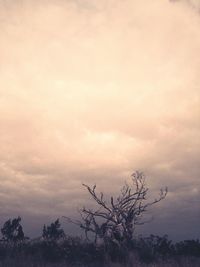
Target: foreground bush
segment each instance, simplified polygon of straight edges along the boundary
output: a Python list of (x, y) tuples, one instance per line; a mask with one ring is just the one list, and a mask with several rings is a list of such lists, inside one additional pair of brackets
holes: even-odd
[(173, 244), (166, 236), (162, 237), (152, 235), (145, 238), (141, 237), (131, 243), (128, 249), (127, 248), (123, 248), (111, 243), (106, 245), (97, 246), (93, 243), (89, 243), (77, 237), (66, 237), (61, 240), (47, 240), (39, 239), (33, 242), (31, 240), (16, 244), (12, 244), (7, 242), (1, 242), (0, 247), (0, 267), (21, 267), (25, 266), (36, 267), (52, 267), (50, 266), (63, 267), (79, 266), (90, 267), (119, 267), (130, 266), (141, 267), (145, 266), (172, 267), (195, 267), (200, 266), (200, 244), (199, 240), (188, 240)]

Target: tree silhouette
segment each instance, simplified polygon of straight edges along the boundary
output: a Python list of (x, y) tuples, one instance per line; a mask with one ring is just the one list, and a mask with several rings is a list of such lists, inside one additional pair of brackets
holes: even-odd
[(3, 235), (3, 240), (6, 241), (16, 243), (20, 242), (25, 240), (26, 238), (24, 234), (23, 229), (20, 223), (21, 221), (21, 217), (18, 217), (11, 220), (12, 219), (10, 219), (6, 221), (1, 229), (2, 237)]
[(43, 230), (43, 232), (42, 237), (45, 239), (43, 240), (50, 241), (56, 241), (65, 236), (64, 230), (62, 228), (61, 230), (61, 225), (59, 221), (59, 219), (57, 219), (54, 223), (50, 223), (52, 224), (48, 226), (44, 225)]
[(101, 192), (98, 194), (96, 191), (96, 184), (93, 187), (83, 184), (92, 198), (96, 203), (98, 207), (94, 210), (84, 207), (80, 210), (81, 220), (72, 220), (71, 218), (65, 217), (68, 221), (73, 223), (77, 225), (85, 231), (86, 239), (89, 239), (88, 233), (92, 233), (94, 237), (95, 244), (99, 238), (103, 239), (105, 243), (110, 241), (114, 242), (118, 244), (126, 244), (130, 242), (133, 238), (134, 231), (136, 226), (144, 224), (146, 222), (143, 218), (143, 216), (149, 207), (159, 202), (166, 197), (167, 193), (167, 188), (163, 189), (160, 189), (160, 193), (159, 196), (150, 202), (147, 201), (147, 197), (149, 189), (146, 185), (146, 181), (145, 176), (142, 172), (136, 171), (131, 176), (132, 184), (125, 183), (118, 197), (114, 199), (112, 195), (109, 200), (110, 201), (106, 201), (103, 193)]

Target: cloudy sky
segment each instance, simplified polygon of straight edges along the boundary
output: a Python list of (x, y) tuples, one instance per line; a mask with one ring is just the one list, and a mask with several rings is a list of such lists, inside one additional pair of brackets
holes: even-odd
[[(41, 225), (64, 215), (77, 217), (76, 209), (84, 204), (90, 205), (89, 197), (82, 187), (82, 182), (90, 184), (97, 183), (99, 190), (115, 194), (134, 170), (138, 169), (145, 172), (152, 197), (163, 186), (170, 187), (167, 199), (151, 210), (154, 220), (142, 229), (145, 234), (168, 234), (172, 238), (178, 239), (199, 237), (200, 203), (200, 52), (200, 0), (187, 1), (149, 0), (19, 0), (0, 0), (0, 205), (1, 223), (11, 217), (21, 215), (27, 235), (37, 235), (41, 230)], [(66, 231), (73, 228), (62, 221)]]

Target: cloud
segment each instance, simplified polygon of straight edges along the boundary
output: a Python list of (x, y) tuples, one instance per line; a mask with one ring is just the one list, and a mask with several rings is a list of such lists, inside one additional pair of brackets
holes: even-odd
[[(81, 186), (81, 182), (96, 183), (108, 193), (117, 191), (124, 180), (135, 168), (143, 169), (149, 177), (148, 182), (153, 192), (163, 185), (168, 185), (170, 192), (167, 200), (161, 206), (166, 212), (169, 221), (176, 211), (177, 205), (185, 220), (190, 216), (196, 219), (199, 215), (198, 208), (189, 201), (199, 201), (199, 121), (200, 117), (199, 102), (199, 76), (200, 62), (198, 57), (200, 40), (199, 29), (200, 19), (198, 13), (185, 2), (155, 1), (65, 1), (57, 0), (37, 2), (31, 1), (0, 1), (0, 55), (1, 59), (0, 70), (1, 80), (0, 85), (0, 145), (1, 212), (4, 217), (22, 213), (28, 222), (34, 216), (41, 218), (49, 216), (61, 216), (67, 213), (73, 214), (75, 208), (89, 201)], [(162, 220), (167, 216), (161, 212), (158, 216)], [(197, 233), (196, 223), (193, 232)]]

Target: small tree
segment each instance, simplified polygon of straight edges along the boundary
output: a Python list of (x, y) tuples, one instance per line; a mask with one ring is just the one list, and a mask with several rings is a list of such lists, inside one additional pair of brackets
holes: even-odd
[(10, 219), (6, 221), (1, 229), (2, 237), (3, 235), (3, 240), (6, 241), (14, 243), (16, 243), (24, 241), (26, 239), (27, 239), (24, 234), (23, 229), (20, 223), (21, 221), (21, 217), (18, 217), (11, 220), (12, 219)]
[(88, 234), (89, 233), (95, 234), (94, 235), (95, 244), (98, 238), (103, 238), (104, 242), (116, 242), (119, 244), (128, 244), (133, 238), (134, 231), (136, 226), (144, 224), (146, 222), (143, 218), (143, 216), (149, 207), (159, 202), (166, 197), (167, 193), (167, 188), (160, 190), (160, 194), (157, 198), (150, 202), (147, 201), (147, 197), (149, 189), (146, 185), (145, 179), (145, 175), (139, 171), (135, 171), (131, 176), (132, 183), (130, 184), (127, 183), (123, 186), (119, 195), (115, 200), (113, 196), (111, 196), (109, 201), (106, 201), (103, 193), (101, 192), (98, 194), (96, 191), (96, 184), (92, 187), (85, 184), (83, 184), (92, 198), (97, 204), (98, 208), (94, 210), (84, 207), (80, 211), (81, 221), (77, 220), (75, 221), (67, 217), (68, 221), (73, 223), (77, 225), (85, 231), (86, 239), (89, 239)]
[(49, 241), (58, 241), (59, 239), (64, 237), (65, 235), (64, 231), (65, 230), (61, 229), (61, 225), (59, 221), (59, 219), (58, 219), (53, 223), (50, 224), (52, 225), (48, 226), (44, 225), (43, 230), (42, 238), (43, 236), (44, 240)]

